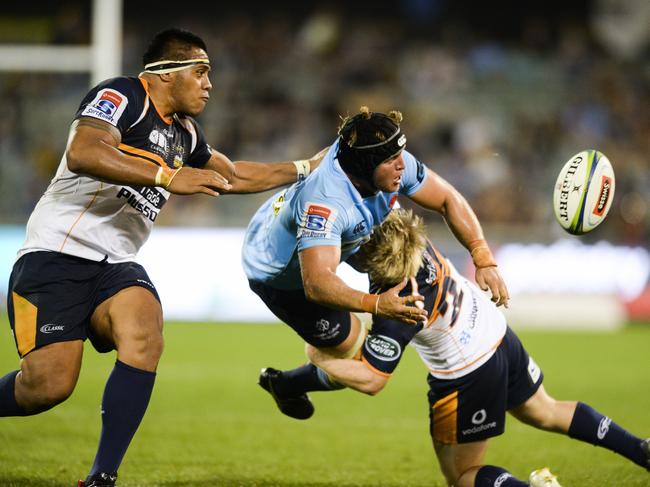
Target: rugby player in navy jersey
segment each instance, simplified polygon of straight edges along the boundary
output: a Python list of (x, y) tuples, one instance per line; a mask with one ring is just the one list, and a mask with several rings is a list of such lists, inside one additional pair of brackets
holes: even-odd
[[(64, 401), (73, 392), (80, 370), (84, 340), (88, 337), (98, 352), (117, 350), (117, 360), (105, 388), (102, 403), (102, 432), (93, 466), (85, 481), (79, 481), (79, 487), (115, 486), (117, 470), (148, 405), (163, 344), (161, 307), (156, 290), (144, 269), (133, 261), (170, 194), (209, 194), (258, 192), (286, 184), (307, 176), (315, 159), (275, 163), (232, 162), (207, 144), (200, 127), (192, 117), (204, 111), (212, 86), (209, 79), (210, 63), (204, 42), (192, 33), (172, 28), (155, 36), (143, 57), (144, 71), (137, 77), (119, 77), (104, 81), (90, 91), (82, 101), (71, 126), (67, 147), (55, 176), (28, 221), (26, 241), (19, 251), (9, 282), (8, 310), (21, 368), (0, 378), (0, 416), (24, 416), (40, 413)], [(171, 250), (169, 259), (182, 259), (182, 251)]]
[[(361, 311), (414, 324), (427, 315), (426, 311), (409, 305), (421, 299), (417, 296), (398, 296), (405, 283), (399, 283), (379, 294), (369, 294), (350, 288), (335, 274), (339, 262), (350, 261), (375, 228), (389, 215), (399, 196), (407, 197), (423, 207), (441, 213), (458, 240), (470, 253), (476, 268), (476, 278), (499, 306), (508, 302), (508, 293), (474, 211), (459, 192), (406, 149), (407, 138), (401, 128), (402, 114), (396, 110), (385, 114), (362, 107), (356, 115), (344, 119), (339, 129), (338, 138), (333, 142), (316, 171), (308, 178), (275, 195), (257, 210), (247, 229), (243, 251), (243, 265), (251, 287), (277, 317), (289, 325), (308, 343), (336, 357), (349, 357), (358, 353), (365, 337), (361, 324), (353, 312)], [(315, 409), (305, 392), (311, 390), (333, 390), (341, 387), (318, 368), (308, 364), (291, 370), (281, 371), (269, 367), (262, 370), (258, 382), (273, 398), (281, 412), (296, 419), (308, 419)]]
[(514, 332), (508, 327), (504, 316), (473, 283), (466, 279), (427, 241), (421, 219), (405, 209), (392, 212), (357, 254), (358, 267), (370, 274), (370, 292), (382, 292), (408, 276), (411, 282), (400, 294), (420, 293), (424, 298), (424, 307), (429, 313), (428, 321), (414, 326), (376, 316), (364, 345), (361, 360), (337, 359), (309, 345), (306, 351), (311, 361), (337, 382), (373, 396), (382, 390), (401, 359), (405, 346), (410, 343), (428, 368), (430, 432), (440, 467), (449, 485), (457, 487), (560, 487), (557, 478), (546, 468), (532, 472), (528, 483), (518, 479), (501, 467), (482, 464), (489, 439), (504, 433), (506, 411), (524, 423), (609, 449), (650, 470), (649, 440), (641, 440), (582, 402), (554, 400), (544, 389), (541, 369), (528, 354)]

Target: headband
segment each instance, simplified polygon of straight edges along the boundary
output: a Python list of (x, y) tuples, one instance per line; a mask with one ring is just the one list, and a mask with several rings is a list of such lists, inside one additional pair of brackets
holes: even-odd
[(180, 61), (166, 60), (159, 61), (147, 64), (144, 67), (144, 73), (161, 74), (174, 72), (186, 69), (196, 65), (205, 65), (210, 66), (210, 61), (206, 58), (199, 58), (195, 59), (192, 59)]

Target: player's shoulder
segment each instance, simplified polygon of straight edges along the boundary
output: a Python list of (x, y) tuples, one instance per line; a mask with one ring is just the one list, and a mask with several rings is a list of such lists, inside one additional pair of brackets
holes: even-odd
[(133, 94), (142, 96), (146, 95), (146, 90), (141, 80), (136, 77), (120, 76), (118, 77), (109, 78), (101, 82), (94, 87), (92, 91), (99, 91), (103, 89), (111, 89), (119, 91), (124, 94), (127, 95)]

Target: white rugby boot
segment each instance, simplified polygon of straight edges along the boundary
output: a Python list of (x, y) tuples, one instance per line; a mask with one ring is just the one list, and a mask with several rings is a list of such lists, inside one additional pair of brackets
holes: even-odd
[(561, 487), (561, 485), (558, 481), (556, 476), (552, 474), (548, 468), (544, 466), (544, 468), (534, 471), (530, 474), (529, 479), (529, 483), (531, 487)]

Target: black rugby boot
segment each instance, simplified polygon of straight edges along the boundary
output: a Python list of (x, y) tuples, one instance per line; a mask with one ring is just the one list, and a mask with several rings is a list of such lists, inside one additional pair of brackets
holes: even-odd
[(85, 481), (79, 480), (77, 487), (115, 487), (117, 478), (117, 471), (112, 473), (97, 473), (91, 476), (88, 476)]
[(272, 396), (281, 412), (286, 415), (293, 418), (302, 420), (310, 418), (314, 412), (314, 407), (307, 394), (304, 393), (297, 396), (282, 396), (277, 393), (275, 385), (282, 375), (281, 371), (269, 367), (261, 370), (259, 378), (258, 384)]

